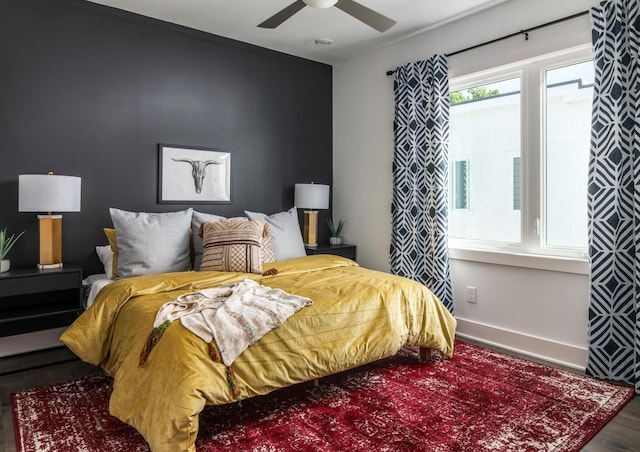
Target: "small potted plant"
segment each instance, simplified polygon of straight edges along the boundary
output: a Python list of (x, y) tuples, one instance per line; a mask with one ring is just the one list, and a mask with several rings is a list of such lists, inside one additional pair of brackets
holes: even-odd
[(7, 233), (7, 229), (5, 228), (0, 231), (0, 272), (7, 272), (10, 268), (10, 260), (5, 258), (11, 249), (15, 244), (19, 238), (23, 235), (24, 231), (17, 235), (13, 234), (9, 237)]
[(341, 219), (336, 223), (330, 217), (327, 221), (328, 226), (331, 235), (329, 241), (331, 245), (340, 245), (342, 242), (341, 233), (346, 221), (347, 220)]

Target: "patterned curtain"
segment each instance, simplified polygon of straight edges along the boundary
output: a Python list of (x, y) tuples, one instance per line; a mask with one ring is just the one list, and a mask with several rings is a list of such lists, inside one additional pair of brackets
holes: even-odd
[(395, 102), (392, 216), (392, 230), (390, 256), (390, 266), (393, 273), (416, 280), (426, 285), (442, 301), (449, 311), (453, 313), (453, 306), (447, 245), (448, 161), (449, 99), (447, 58), (443, 55), (436, 55), (428, 60), (409, 64), (395, 70), (394, 88)]
[(640, 108), (640, 60), (640, 14), (637, 0), (611, 0), (591, 9), (593, 45), (595, 56), (595, 79), (588, 192), (589, 230), (589, 251), (591, 262), (591, 288), (589, 314), (589, 345), (587, 373), (596, 377), (635, 384), (636, 393), (640, 393), (640, 127), (638, 115)]

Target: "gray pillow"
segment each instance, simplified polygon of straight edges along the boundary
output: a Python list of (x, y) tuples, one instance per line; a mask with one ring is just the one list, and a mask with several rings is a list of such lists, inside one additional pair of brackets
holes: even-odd
[(115, 231), (118, 251), (118, 274), (120, 278), (150, 274), (170, 272), (185, 271), (190, 269), (189, 230), (191, 225), (192, 209), (177, 212), (159, 213), (131, 212), (118, 209), (110, 208), (110, 213)]
[(278, 260), (284, 260), (299, 257), (306, 256), (306, 252), (298, 219), (297, 209), (294, 207), (287, 211), (274, 214), (269, 216), (261, 213), (245, 211), (245, 215), (251, 220), (256, 220), (265, 222), (268, 226)]
[(203, 253), (203, 240), (199, 233), (201, 224), (205, 222), (216, 222), (227, 218), (213, 214), (202, 213), (197, 211), (193, 211), (191, 223), (193, 246), (194, 260), (193, 266), (194, 270), (199, 270)]

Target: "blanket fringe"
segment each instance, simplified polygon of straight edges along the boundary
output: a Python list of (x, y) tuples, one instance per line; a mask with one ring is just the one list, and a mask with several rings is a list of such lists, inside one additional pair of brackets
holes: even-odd
[[(146, 342), (140, 355), (139, 366), (144, 367), (150, 353), (161, 338), (164, 332), (172, 322), (167, 320), (160, 325), (152, 330)], [(229, 366), (226, 366), (226, 376), (227, 382), (230, 392), (234, 399), (239, 399), (241, 392), (238, 386), (237, 380), (233, 371)], [(222, 358), (214, 341), (209, 343), (209, 355), (215, 362), (222, 363)]]
[(151, 351), (160, 340), (164, 332), (169, 326), (171, 322), (170, 320), (167, 320), (157, 327), (153, 329), (143, 347), (143, 349), (140, 355), (139, 366), (144, 367)]
[[(238, 387), (237, 381), (234, 373), (229, 366), (225, 366), (226, 368), (226, 376), (227, 382), (230, 392), (234, 399), (239, 399), (241, 392)], [(219, 363), (223, 363), (222, 358), (218, 350), (217, 345), (214, 340), (209, 343), (209, 354), (213, 361)]]
[(234, 373), (230, 367), (227, 367), (227, 382), (231, 393), (234, 399), (238, 399), (240, 397), (241, 393), (240, 389), (238, 387), (236, 378)]
[(213, 361), (220, 363), (222, 363), (222, 358), (220, 354), (214, 341), (213, 341), (209, 343), (209, 354)]

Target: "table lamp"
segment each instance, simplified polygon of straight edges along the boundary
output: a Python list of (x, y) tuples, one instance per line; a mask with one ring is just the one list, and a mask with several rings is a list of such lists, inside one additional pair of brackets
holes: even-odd
[(317, 246), (317, 235), (318, 213), (317, 209), (329, 209), (329, 185), (311, 183), (309, 184), (295, 184), (295, 207), (308, 209), (304, 211), (304, 242), (306, 246)]
[(63, 267), (62, 258), (62, 215), (53, 215), (52, 212), (75, 212), (80, 211), (81, 201), (81, 178), (73, 176), (54, 175), (51, 171), (49, 174), (35, 174), (19, 175), (19, 184), (18, 189), (19, 193), (18, 208), (19, 212), (49, 212), (45, 215), (38, 215), (39, 225), (39, 261), (38, 268), (43, 269), (59, 268)]

